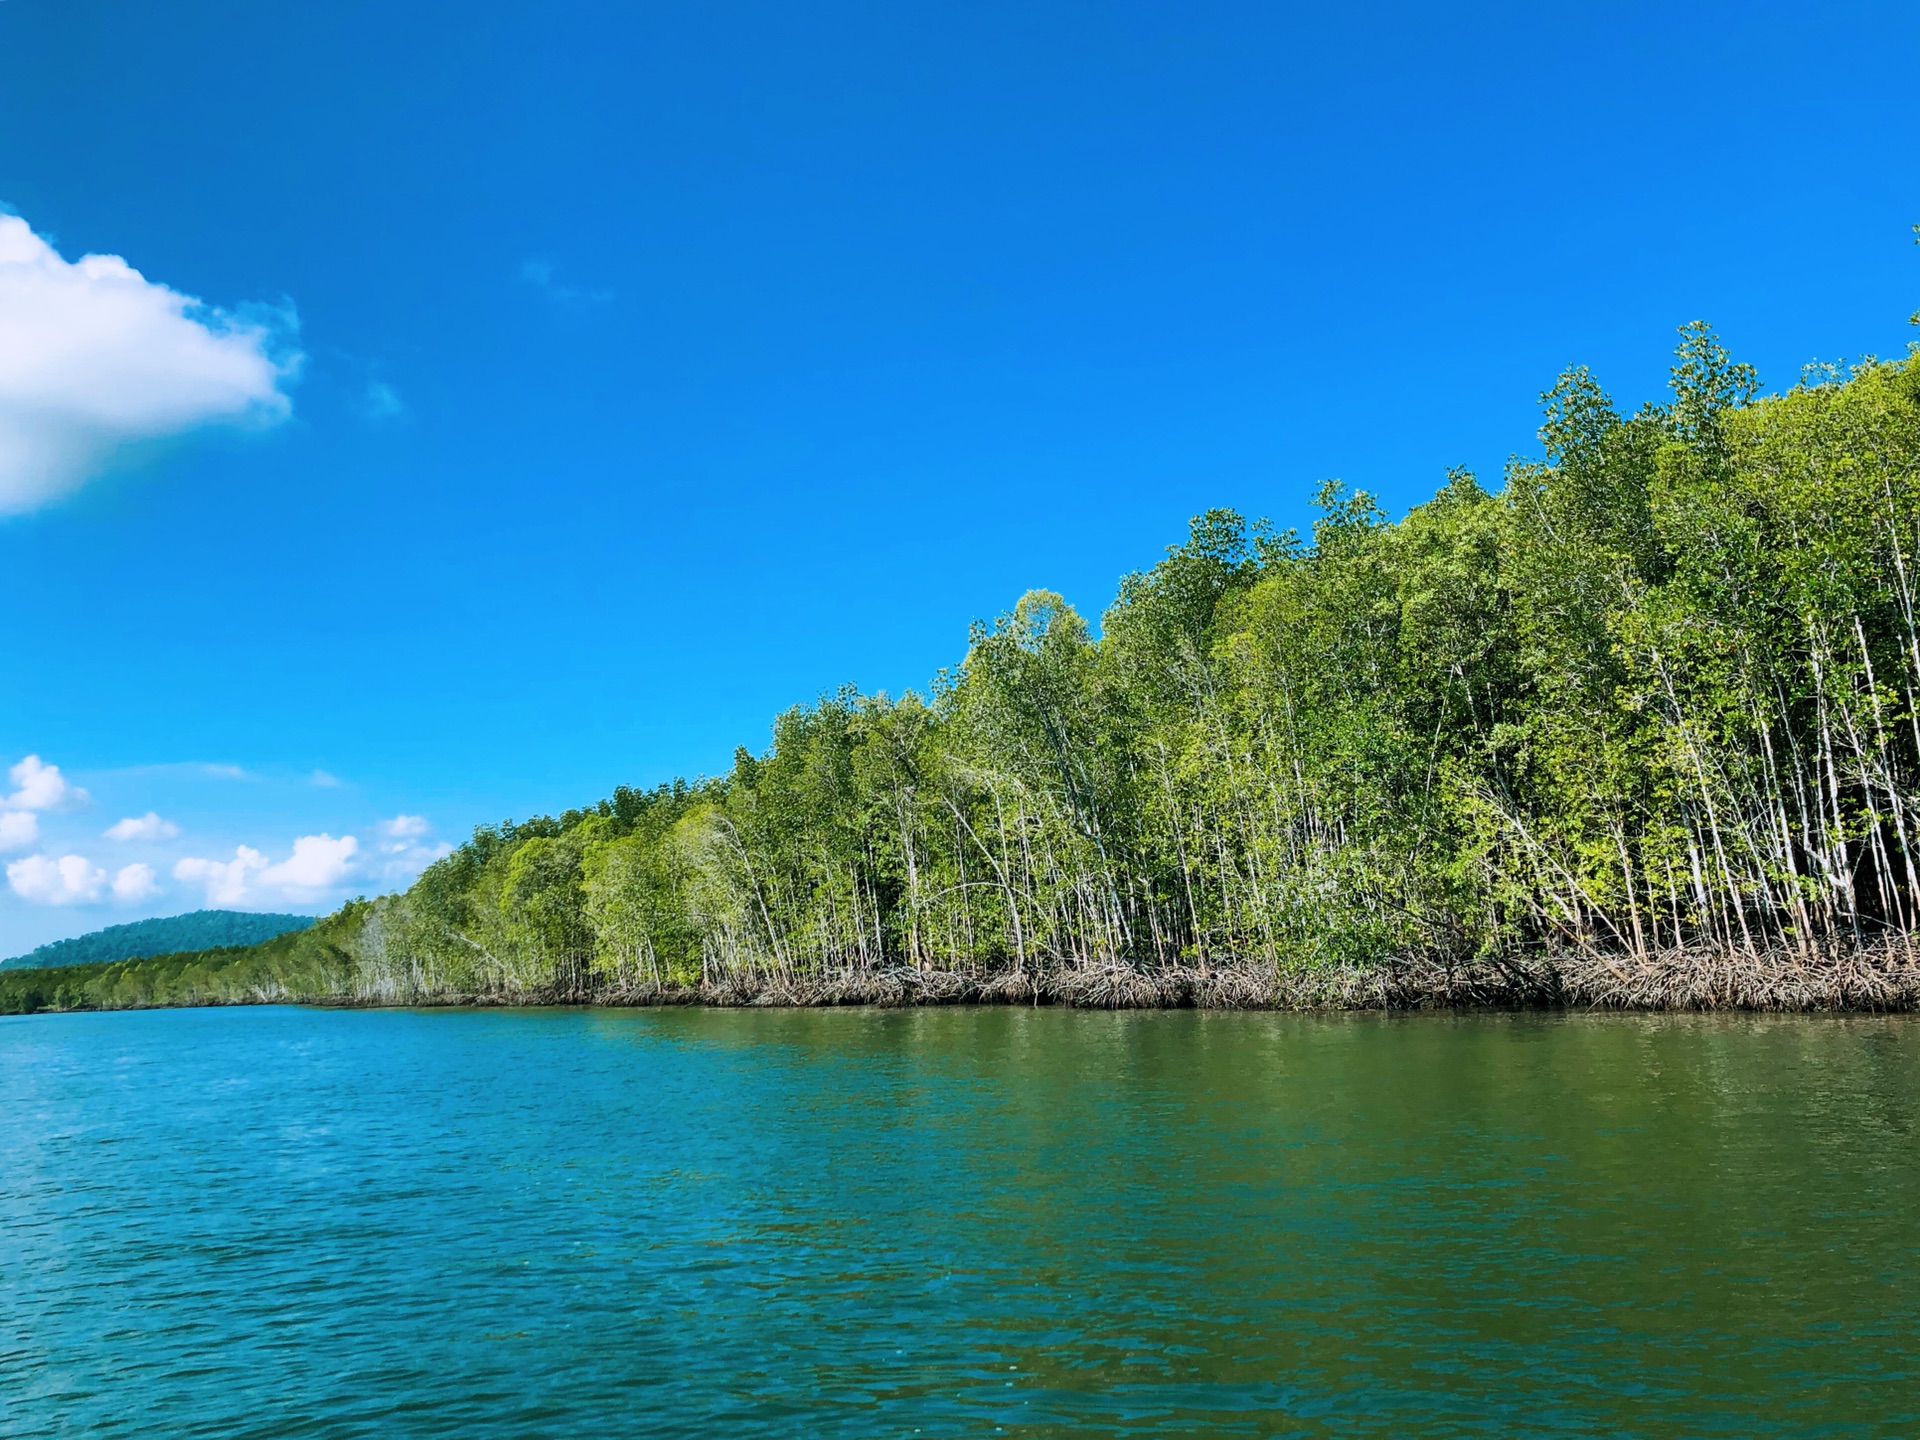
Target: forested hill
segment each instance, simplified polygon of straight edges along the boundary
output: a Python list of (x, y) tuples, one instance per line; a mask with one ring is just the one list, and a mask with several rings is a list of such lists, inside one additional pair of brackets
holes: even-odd
[(108, 927), (81, 936), (44, 945), (29, 953), (0, 963), (0, 968), (46, 968), (115, 961), (186, 951), (250, 945), (314, 924), (314, 917), (288, 914), (260, 914), (223, 910), (204, 910), (171, 917), (154, 918)]
[[(1060, 595), (1036, 591), (970, 634), (964, 660), (920, 696), (837, 692), (778, 716), (765, 751), (740, 750), (725, 776), (615, 795), (564, 815), (485, 827), (402, 894), (354, 905), (278, 947), (341, 995), (367, 999), (701, 994), (709, 998), (1064, 997), (1106, 1004), (1159, 995), (1233, 1005), (1328, 994), (1380, 1004), (1405, 994), (1583, 996), (1605, 1003), (1917, 1003), (1914, 935), (1920, 882), (1920, 357), (1811, 372), (1787, 392), (1767, 396), (1702, 324), (1683, 330), (1668, 403), (1624, 414), (1582, 368), (1545, 393), (1540, 457), (1512, 462), (1497, 488), (1458, 470), (1432, 500), (1394, 521), (1367, 495), (1327, 483), (1305, 537), (1209, 511), (1154, 568), (1125, 577), (1096, 637)], [(275, 993), (264, 958), (226, 981), (233, 995)]]

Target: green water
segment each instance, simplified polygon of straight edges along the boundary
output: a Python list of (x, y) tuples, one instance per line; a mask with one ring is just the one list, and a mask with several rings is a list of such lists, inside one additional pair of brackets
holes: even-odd
[(1920, 1024), (1904, 1018), (1351, 1017), (983, 1010), (892, 1012), (327, 1012), (263, 1009), (0, 1019), (0, 1434), (256, 1436), (1092, 1436), (1911, 1436), (1920, 1433)]

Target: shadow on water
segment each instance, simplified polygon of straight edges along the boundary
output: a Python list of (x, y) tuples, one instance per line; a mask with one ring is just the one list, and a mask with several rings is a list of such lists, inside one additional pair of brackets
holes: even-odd
[(1910, 1337), (1920, 1332), (1919, 1022), (1908, 1017), (1546, 1014), (1381, 1016), (991, 1009), (902, 1010), (185, 1011), (0, 1020), (0, 1415), (7, 1433), (904, 1435), (1912, 1435), (1920, 1421)]

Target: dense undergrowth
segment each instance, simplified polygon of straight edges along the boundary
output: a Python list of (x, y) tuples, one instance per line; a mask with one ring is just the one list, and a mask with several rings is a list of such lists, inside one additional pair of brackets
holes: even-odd
[(1911, 1004), (1920, 809), (1920, 359), (1816, 371), (1772, 397), (1697, 324), (1684, 331), (1669, 404), (1622, 415), (1584, 370), (1569, 371), (1544, 398), (1543, 458), (1513, 461), (1497, 491), (1458, 471), (1432, 501), (1391, 522), (1369, 496), (1327, 484), (1309, 537), (1209, 511), (1158, 566), (1126, 578), (1097, 635), (1059, 595), (1037, 591), (971, 634), (965, 659), (919, 697), (837, 693), (778, 717), (769, 750), (740, 750), (726, 776), (616, 794), (590, 808), (482, 829), (402, 894), (354, 904), (311, 931), (247, 951), (119, 966), (65, 982), (77, 1003), (328, 996), (374, 1003), (439, 998), (1057, 999), (1089, 1003), (1412, 1003), (1421, 998), (1619, 1003)]

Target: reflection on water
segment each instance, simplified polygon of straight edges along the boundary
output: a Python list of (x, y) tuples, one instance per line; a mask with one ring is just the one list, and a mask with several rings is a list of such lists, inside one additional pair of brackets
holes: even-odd
[(0, 1019), (0, 1430), (9, 1435), (1385, 1435), (1904, 1436), (1919, 1432), (1920, 1023), (1903, 1018), (1524, 1016), (1382, 1018), (988, 1009), (893, 1012), (323, 1012), (276, 1009)]

